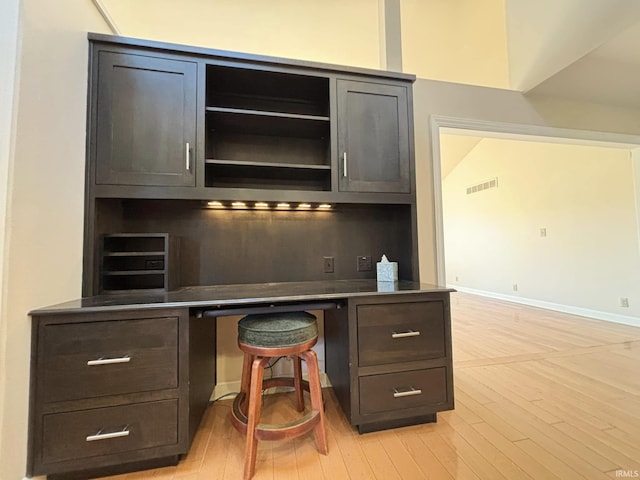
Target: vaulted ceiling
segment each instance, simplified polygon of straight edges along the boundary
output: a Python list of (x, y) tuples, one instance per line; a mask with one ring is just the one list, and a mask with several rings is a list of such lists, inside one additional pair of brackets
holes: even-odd
[(505, 0), (510, 77), (511, 87), (531, 95), (543, 95), (593, 103), (640, 108), (640, 0)]

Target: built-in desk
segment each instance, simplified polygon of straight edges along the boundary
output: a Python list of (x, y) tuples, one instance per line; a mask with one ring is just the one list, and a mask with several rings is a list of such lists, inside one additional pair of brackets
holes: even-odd
[(191, 287), (160, 293), (101, 296), (80, 299), (32, 311), (32, 349), (28, 475), (56, 474), (87, 477), (97, 472), (140, 469), (175, 462), (187, 452), (215, 385), (216, 338), (215, 317), (273, 308), (324, 309), (324, 334), (326, 373), (348, 419), (361, 432), (436, 420), (436, 412), (453, 408), (452, 362), (449, 289), (411, 282), (378, 285), (373, 279)]

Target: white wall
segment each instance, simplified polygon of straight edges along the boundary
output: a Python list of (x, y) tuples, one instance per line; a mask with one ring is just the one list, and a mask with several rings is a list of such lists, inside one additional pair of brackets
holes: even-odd
[(29, 310), (80, 296), (82, 256), (87, 68), (87, 30), (104, 31), (104, 24), (89, 0), (23, 0), (22, 5), (22, 43), (17, 103), (17, 118), (15, 134), (15, 163), (12, 171), (8, 237), (9, 255), (5, 259), (5, 303), (7, 343), (3, 358), (10, 359), (10, 368), (3, 369), (7, 388), (1, 391), (3, 412), (0, 478), (10, 480), (21, 478), (25, 475), (26, 460), (31, 321), (28, 316)]
[[(640, 318), (640, 257), (631, 158), (628, 150), (587, 146), (567, 145), (495, 139), (488, 138), (481, 141), (443, 181), (443, 204), (447, 281), (451, 285), (608, 314), (614, 320), (616, 316)], [(465, 188), (494, 177), (498, 177), (498, 188), (467, 194)], [(629, 298), (630, 308), (620, 307), (620, 297)], [(546, 237), (541, 236), (540, 229), (546, 229)]]

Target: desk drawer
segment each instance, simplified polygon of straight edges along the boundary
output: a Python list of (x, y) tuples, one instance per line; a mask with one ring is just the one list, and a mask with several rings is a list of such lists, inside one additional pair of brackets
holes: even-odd
[(89, 398), (119, 394), (173, 388), (178, 387), (178, 318), (172, 317), (147, 319), (47, 325), (43, 329), (42, 343), (43, 355), (41, 363), (44, 375), (43, 387), (44, 393), (43, 397), (46, 402)]
[(435, 412), (438, 407), (447, 403), (446, 367), (440, 367), (436, 368), (397, 373), (360, 377), (359, 381), (360, 391), (360, 413), (364, 415), (411, 408), (434, 407)]
[(44, 416), (43, 435), (42, 463), (49, 463), (112, 454), (122, 452), (177, 444), (178, 420), (178, 399), (153, 402), (46, 415)]
[(386, 304), (358, 305), (357, 310), (359, 367), (439, 358), (446, 356), (445, 321), (443, 302), (437, 301)]

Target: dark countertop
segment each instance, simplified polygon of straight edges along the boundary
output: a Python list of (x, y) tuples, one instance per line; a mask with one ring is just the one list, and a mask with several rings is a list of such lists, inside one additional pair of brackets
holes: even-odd
[(241, 306), (288, 302), (328, 301), (360, 296), (408, 294), (442, 292), (454, 292), (454, 289), (422, 283), (403, 281), (392, 283), (378, 283), (374, 280), (335, 280), (325, 281), (290, 282), (187, 287), (173, 291), (157, 293), (146, 293), (105, 295), (83, 298), (30, 311), (29, 315), (48, 315), (68, 313), (111, 311), (150, 308), (231, 308)]

